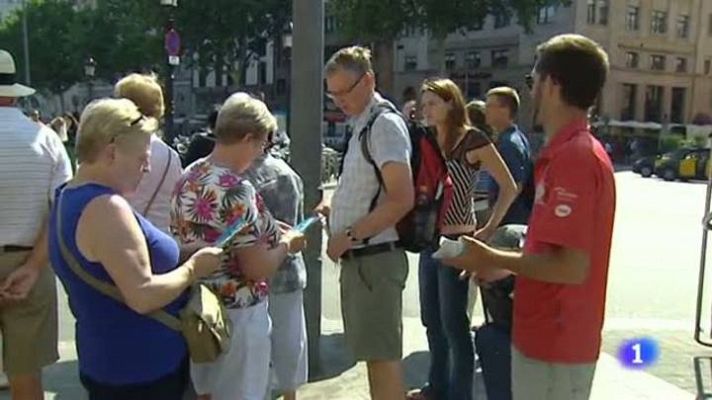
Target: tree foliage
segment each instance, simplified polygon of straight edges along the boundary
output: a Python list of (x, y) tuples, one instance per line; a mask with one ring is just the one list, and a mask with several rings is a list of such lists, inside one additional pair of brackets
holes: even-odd
[[(77, 14), (69, 3), (61, 1), (47, 1), (43, 2), (31, 1), (27, 5), (28, 40), (31, 59), (30, 66), (31, 84), (38, 89), (55, 94), (60, 93), (67, 89), (82, 78), (83, 73), (81, 53), (76, 50), (73, 34), (74, 27), (77, 21)], [(25, 69), (23, 53), (23, 25), (20, 11), (18, 10), (4, 21), (0, 29), (0, 42), (3, 48), (8, 50), (14, 56), (19, 77), (24, 77), (22, 73)]]
[(182, 36), (188, 63), (193, 61), (193, 56), (197, 56), (196, 63), (204, 70), (213, 69), (219, 77), (224, 69), (237, 82), (244, 83), (246, 67), (251, 59), (263, 53), (268, 40), (278, 34), (291, 16), (291, 6), (285, 7), (285, 0), (181, 0), (176, 12), (178, 29)]

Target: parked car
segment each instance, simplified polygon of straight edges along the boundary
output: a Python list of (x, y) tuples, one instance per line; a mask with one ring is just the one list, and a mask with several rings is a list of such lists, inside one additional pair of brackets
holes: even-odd
[(655, 170), (655, 163), (657, 156), (646, 156), (641, 158), (640, 158), (634, 162), (633, 167), (633, 172), (637, 173), (644, 177), (651, 177)]
[(690, 179), (708, 179), (710, 172), (710, 148), (681, 148), (663, 155), (656, 159), (655, 164), (655, 174), (667, 181), (673, 181), (679, 179), (685, 180)]

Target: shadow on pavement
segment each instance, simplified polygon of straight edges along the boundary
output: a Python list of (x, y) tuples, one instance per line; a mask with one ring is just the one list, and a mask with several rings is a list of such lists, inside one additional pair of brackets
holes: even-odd
[(403, 361), (404, 375), (406, 387), (409, 389), (419, 388), (423, 386), (427, 381), (428, 370), (430, 362), (430, 357), (429, 352), (423, 351), (410, 353)]
[(309, 377), (309, 382), (312, 383), (330, 379), (338, 376), (355, 366), (356, 364), (347, 347), (343, 333), (324, 335), (320, 338), (321, 368)]

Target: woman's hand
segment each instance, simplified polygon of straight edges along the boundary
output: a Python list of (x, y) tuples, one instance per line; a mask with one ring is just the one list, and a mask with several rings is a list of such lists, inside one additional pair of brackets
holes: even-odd
[(216, 271), (221, 266), (221, 256), (223, 252), (223, 249), (215, 247), (205, 247), (194, 253), (190, 258), (187, 264), (190, 269), (193, 280), (201, 279), (210, 275)]
[(295, 254), (300, 252), (306, 247), (307, 243), (305, 235), (301, 232), (294, 230), (290, 230), (283, 233), (280, 242), (286, 244), (289, 254)]

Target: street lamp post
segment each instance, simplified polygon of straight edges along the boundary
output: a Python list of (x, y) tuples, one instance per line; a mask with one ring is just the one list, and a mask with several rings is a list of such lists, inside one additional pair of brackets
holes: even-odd
[[(323, 30), (324, 16), (324, 0), (293, 0), (292, 4), (294, 27), (293, 54), (291, 66), (291, 94), (290, 104), (291, 116), (289, 129), (291, 140), (291, 162), (296, 171), (302, 176), (304, 183), (304, 205), (307, 210), (313, 209), (321, 200), (321, 176), (323, 101), (323, 82), (324, 34)], [(320, 363), (321, 309), (321, 264), (322, 233), (318, 230), (312, 230), (307, 234), (310, 245), (304, 253), (307, 267), (308, 285), (304, 294), (304, 298), (308, 339), (310, 375), (318, 376)]]
[(282, 42), (283, 56), (282, 60), (284, 60), (283, 67), (286, 63), (286, 99), (285, 103), (286, 113), (286, 125), (288, 134), (291, 134), (290, 130), (291, 104), (291, 75), (292, 61), (291, 54), (293, 43), (293, 32), (292, 23), (290, 22), (285, 25), (282, 35)]
[(166, 8), (168, 16), (165, 27), (164, 45), (167, 57), (166, 62), (165, 99), (165, 123), (164, 132), (167, 143), (171, 144), (174, 138), (173, 132), (174, 118), (174, 102), (173, 97), (174, 87), (174, 69), (180, 62), (179, 54), (180, 50), (180, 37), (174, 26), (175, 24), (173, 13), (178, 4), (178, 0), (160, 0), (160, 4)]
[(86, 61), (84, 67), (84, 73), (87, 80), (87, 98), (88, 96), (87, 104), (93, 100), (93, 80), (95, 76), (96, 68), (96, 62), (93, 57), (90, 56)]
[(27, 1), (23, 0), (22, 4), (23, 8), (22, 15), (23, 41), (24, 59), (25, 81), (27, 85), (31, 85), (30, 68), (29, 40), (28, 31), (28, 20), (27, 16), (28, 14)]

